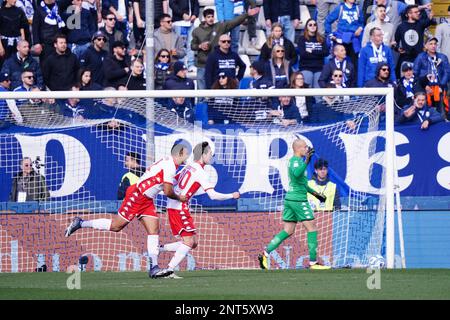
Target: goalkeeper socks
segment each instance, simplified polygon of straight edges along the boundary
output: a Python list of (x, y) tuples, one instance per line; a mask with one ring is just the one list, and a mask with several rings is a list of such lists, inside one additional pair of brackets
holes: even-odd
[(99, 230), (105, 230), (109, 231), (112, 223), (112, 220), (110, 219), (94, 219), (96, 220), (82, 221), (81, 223), (81, 227), (84, 228), (93, 228)]
[(309, 247), (310, 262), (315, 262), (317, 257), (317, 244), (318, 246), (317, 237), (317, 231), (312, 231), (314, 232), (308, 232), (307, 235), (308, 249)]
[(151, 260), (151, 263), (152, 267), (158, 265), (159, 245), (159, 235), (148, 235), (147, 238), (147, 246), (148, 254)]
[(163, 245), (161, 249), (160, 250), (162, 249), (162, 251), (171, 251), (175, 252), (183, 242), (182, 241), (178, 241), (178, 242), (171, 243)]
[(174, 268), (176, 268), (186, 256), (191, 249), (192, 248), (183, 243), (182, 242), (179, 246), (170, 262), (169, 261), (168, 268), (170, 270), (174, 270)]
[(290, 236), (285, 230), (283, 230), (277, 234), (270, 242), (267, 247), (266, 252), (269, 253), (276, 249), (282, 242)]

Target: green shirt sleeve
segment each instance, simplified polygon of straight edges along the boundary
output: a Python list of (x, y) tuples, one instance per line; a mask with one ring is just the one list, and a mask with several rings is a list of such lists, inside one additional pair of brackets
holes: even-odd
[(293, 159), (291, 165), (291, 170), (294, 176), (297, 178), (303, 175), (307, 167), (306, 163), (301, 160), (297, 159)]

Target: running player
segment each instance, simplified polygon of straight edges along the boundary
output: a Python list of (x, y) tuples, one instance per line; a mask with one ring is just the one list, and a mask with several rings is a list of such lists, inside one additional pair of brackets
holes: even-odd
[(167, 251), (176, 251), (168, 265), (168, 268), (163, 270), (163, 274), (170, 277), (174, 270), (182, 261), (191, 249), (197, 248), (196, 230), (192, 217), (189, 211), (189, 200), (197, 191), (201, 186), (212, 200), (220, 200), (237, 199), (241, 196), (239, 192), (224, 194), (216, 192), (213, 185), (209, 181), (208, 176), (204, 169), (205, 165), (210, 164), (213, 157), (213, 154), (208, 142), (201, 142), (193, 148), (194, 163), (188, 165), (179, 173), (175, 177), (176, 183), (174, 189), (177, 195), (186, 197), (186, 202), (182, 202), (174, 198), (168, 200), (168, 212), (171, 229), (174, 236), (181, 237), (181, 241), (162, 246), (162, 250)]
[(68, 237), (80, 228), (91, 228), (102, 230), (117, 232), (121, 230), (136, 217), (138, 218), (143, 225), (147, 233), (147, 249), (152, 264), (148, 274), (152, 278), (157, 278), (166, 276), (158, 266), (159, 244), (159, 218), (156, 211), (154, 203), (154, 199), (162, 190), (169, 199), (175, 199), (181, 203), (185, 201), (187, 197), (184, 194), (179, 196), (174, 193), (173, 182), (178, 166), (184, 163), (189, 155), (188, 147), (182, 143), (177, 143), (172, 147), (171, 156), (161, 159), (148, 168), (136, 184), (129, 187), (117, 215), (113, 215), (111, 219), (98, 219), (85, 221), (76, 216), (67, 228), (64, 235)]
[[(258, 256), (261, 269), (268, 269), (268, 261), (270, 252), (276, 249), (280, 244), (294, 233), (297, 222), (301, 222), (305, 227), (307, 231), (307, 237), (310, 259), (310, 269), (330, 269), (330, 267), (321, 265), (316, 261), (318, 243), (317, 242), (317, 229), (314, 220), (313, 212), (307, 200), (307, 193), (311, 193), (322, 202), (325, 202), (326, 197), (320, 194), (308, 186), (308, 182), (306, 168), (315, 150), (308, 147), (305, 141), (301, 139), (296, 139), (292, 145), (294, 156), (290, 159), (288, 167), (289, 185), (289, 189), (285, 196), (283, 216), (283, 222), (284, 226), (283, 230), (274, 237), (267, 246), (263, 254)], [(305, 161), (301, 160), (305, 156)]]

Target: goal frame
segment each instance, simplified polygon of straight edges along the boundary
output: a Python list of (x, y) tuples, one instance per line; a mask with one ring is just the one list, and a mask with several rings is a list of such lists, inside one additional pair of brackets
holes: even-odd
[[(397, 201), (399, 198), (399, 192), (394, 183), (397, 175), (395, 160), (394, 106), (394, 88), (315, 88), (311, 89), (282, 89), (260, 90), (256, 89), (222, 90), (176, 90), (176, 96), (191, 98), (228, 97), (263, 97), (288, 96), (385, 96), (385, 133), (386, 145), (385, 149), (386, 167), (385, 173), (386, 221), (386, 267), (390, 269), (394, 268), (395, 262), (395, 213), (394, 198), (397, 193)], [(174, 91), (166, 90), (137, 90), (135, 91), (62, 91), (20, 92), (0, 92), (0, 99), (41, 99), (45, 98), (62, 99), (74, 98), (83, 99), (122, 98), (169, 98), (174, 97)], [(149, 137), (153, 137), (153, 130), (151, 130), (151, 126), (147, 125), (148, 133)], [(402, 236), (401, 223), (399, 223), (399, 235)], [(152, 114), (147, 105), (147, 115)], [(397, 210), (400, 210), (400, 203), (397, 203)], [(401, 244), (404, 239), (400, 239)]]

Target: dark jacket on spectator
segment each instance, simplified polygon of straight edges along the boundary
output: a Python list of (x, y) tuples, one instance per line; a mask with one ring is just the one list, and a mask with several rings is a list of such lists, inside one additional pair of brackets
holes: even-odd
[(77, 58), (74, 54), (67, 50), (64, 54), (60, 55), (54, 52), (45, 60), (43, 67), (43, 74), (45, 83), (50, 90), (54, 91), (69, 90), (71, 86), (75, 84), (77, 80), (77, 75), (79, 68), (79, 63)]
[(422, 110), (420, 110), (416, 109), (416, 111), (412, 116), (408, 118), (404, 116), (404, 112), (410, 107), (410, 105), (406, 105), (402, 110), (398, 119), (399, 124), (400, 123), (407, 123), (405, 122), (420, 124), (426, 120), (427, 120), (432, 124), (440, 122), (444, 120), (441, 115), (441, 114), (437, 112), (435, 108), (430, 107), (426, 105), (423, 106)]
[[(364, 87), (395, 87), (395, 83), (393, 83), (390, 79), (390, 78), (385, 81), (380, 80), (379, 77), (380, 71), (382, 67), (389, 67), (388, 63), (382, 62), (384, 63), (379, 63), (376, 68), (375, 76), (373, 79), (369, 80), (365, 83)], [(390, 73), (394, 72), (394, 70), (390, 70)]]
[(103, 63), (104, 81), (104, 86), (106, 87), (110, 86), (115, 88), (121, 84), (126, 84), (127, 80), (128, 73), (125, 68), (130, 66), (129, 59), (130, 58), (126, 57), (122, 60), (118, 60), (114, 55), (111, 55), (105, 59)]
[[(205, 67), (205, 80), (206, 88), (210, 89), (212, 85), (217, 78), (217, 76), (220, 72), (224, 72), (230, 78), (236, 78), (241, 81), (245, 73), (246, 65), (239, 56), (238, 54), (230, 50), (227, 54), (222, 51), (217, 46), (208, 56)], [(239, 68), (238, 74), (236, 76), (236, 69)]]
[(128, 90), (145, 90), (146, 88), (146, 80), (143, 75), (143, 74), (139, 76), (134, 76), (130, 74), (127, 76), (129, 77), (128, 84), (127, 86)]
[(171, 73), (170, 68), (170, 64), (155, 63), (155, 90), (162, 90), (163, 87), (166, 80), (170, 75)]
[[(44, 176), (40, 175), (33, 170), (30, 174), (28, 183), (26, 183), (25, 187), (26, 197), (26, 201), (42, 201), (48, 199), (50, 196), (49, 192), (47, 188)], [(23, 172), (20, 172), (13, 178), (11, 192), (10, 191), (9, 201), (13, 202), (17, 202), (18, 186), (19, 181), (23, 176)]]
[(195, 114), (190, 101), (189, 99), (185, 99), (183, 104), (176, 104), (174, 100), (173, 99), (169, 99), (167, 104), (167, 108), (171, 111), (177, 114), (177, 116), (182, 118), (189, 122), (193, 123)]
[(183, 78), (179, 77), (176, 75), (170, 75), (165, 82), (163, 88), (163, 90), (194, 90), (195, 86), (193, 80), (188, 78)]
[[(299, 63), (299, 71), (306, 70), (313, 72), (321, 72), (324, 65), (324, 57), (328, 56), (329, 52), (328, 48), (325, 42), (321, 43), (317, 41), (316, 37), (311, 37), (309, 41), (303, 36), (301, 36), (298, 42), (299, 56), (300, 56)], [(312, 49), (312, 53), (307, 52), (306, 49)]]
[[(338, 69), (342, 70), (344, 63), (342, 63), (340, 68), (337, 67), (335, 59), (333, 57), (328, 63), (324, 65), (323, 69), (318, 81), (320, 87), (325, 88), (327, 84), (329, 84), (332, 79), (332, 75), (334, 70)], [(344, 79), (346, 87), (355, 87), (356, 85), (355, 69), (352, 63), (347, 58), (345, 61), (345, 70), (343, 70), (344, 75)]]
[[(199, 17), (199, 4), (198, 0), (170, 0), (169, 5), (172, 10), (172, 17), (173, 21), (177, 21), (184, 20), (183, 18), (183, 14), (187, 14), (191, 13), (191, 15), (196, 15), (194, 16)], [(190, 8), (191, 12), (188, 12)]]
[(44, 86), (44, 81), (39, 63), (30, 55), (26, 57), (23, 61), (20, 61), (17, 54), (14, 54), (4, 62), (3, 67), (2, 65), (1, 73), (8, 73), (10, 77), (11, 83), (10, 87), (15, 88), (22, 85), (21, 75), (23, 71), (27, 70), (33, 72), (35, 79), (35, 83), (38, 87), (43, 88)]
[(122, 41), (128, 48), (128, 41), (124, 36), (123, 32), (119, 30), (115, 26), (113, 33), (108, 33), (105, 27), (98, 29), (103, 32), (106, 36), (106, 42), (103, 49), (106, 51), (111, 54), (112, 52), (112, 46), (115, 41)]
[[(436, 67), (439, 84), (442, 88), (447, 89), (447, 83), (450, 78), (449, 71), (450, 73), (450, 68), (447, 56), (441, 53), (436, 53), (437, 66)], [(432, 63), (427, 52), (421, 52), (417, 57), (414, 62), (413, 68), (415, 75), (421, 78), (426, 77), (428, 74), (432, 74)]]
[[(68, 28), (67, 37), (67, 42), (82, 45), (90, 42), (92, 36), (97, 30), (97, 13), (95, 9), (91, 6), (89, 10), (83, 7), (82, 6), (80, 17), (80, 28)], [(62, 15), (63, 20), (67, 23), (68, 18), (69, 18), (74, 14), (74, 10), (69, 10), (69, 12), (65, 11)]]
[[(290, 40), (284, 37), (280, 37), (280, 41), (278, 44), (284, 47), (285, 51), (285, 58), (288, 60), (292, 61), (292, 65), (296, 63), (298, 59), (297, 53), (294, 45)], [(271, 48), (268, 47), (267, 42), (265, 42), (261, 49), (260, 56), (260, 60), (268, 61), (272, 58), (272, 54), (273, 44)]]
[(300, 19), (300, 13), (299, 0), (264, 0), (263, 3), (264, 12), (265, 20), (271, 20), (271, 23), (278, 22), (278, 17), (288, 15), (291, 17), (291, 20)]
[(87, 48), (80, 60), (81, 67), (88, 67), (91, 71), (91, 75), (92, 81), (101, 84), (104, 82), (103, 61), (107, 58), (108, 54), (105, 50), (100, 50), (100, 52), (96, 51), (92, 45)]
[(422, 81), (420, 81), (416, 75), (413, 79), (412, 84), (412, 94), (408, 98), (407, 91), (404, 81), (406, 79), (403, 77), (399, 80), (396, 89), (395, 87), (394, 97), (396, 105), (400, 108), (402, 108), (407, 105), (410, 105), (413, 101), (413, 94), (417, 93), (418, 92), (423, 92), (425, 91), (423, 87)]

